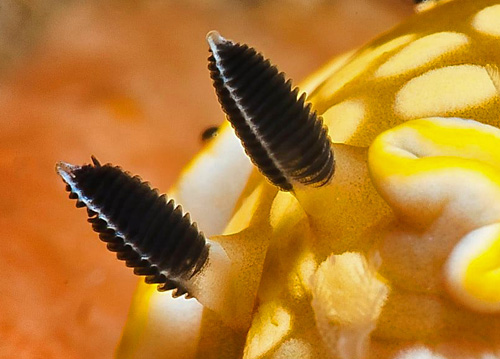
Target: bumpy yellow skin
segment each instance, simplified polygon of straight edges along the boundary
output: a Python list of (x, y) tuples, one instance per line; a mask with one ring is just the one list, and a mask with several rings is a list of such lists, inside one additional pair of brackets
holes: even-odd
[(175, 299), (143, 284), (139, 286), (124, 335), (116, 356), (120, 358), (341, 358), (452, 359), (463, 358), (500, 358), (500, 129), (500, 104), (498, 67), (500, 63), (500, 0), (455, 0), (437, 2), (370, 44), (327, 65), (302, 86), (329, 129), (336, 159), (336, 173), (330, 185), (320, 188), (296, 188), (294, 193), (279, 192), (251, 167), (228, 126), (188, 168), (174, 191), (176, 198), (214, 241), (220, 242), (237, 270), (231, 290), (236, 294), (227, 305), (248, 308), (248, 316), (231, 316), (231, 309), (212, 311), (193, 300)]

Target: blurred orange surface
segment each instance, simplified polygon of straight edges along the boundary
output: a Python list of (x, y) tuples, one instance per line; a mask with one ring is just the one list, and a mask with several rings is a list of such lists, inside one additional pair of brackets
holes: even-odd
[(223, 119), (206, 70), (208, 53), (204, 37), (209, 30), (217, 29), (226, 37), (247, 43), (259, 49), (292, 78), (299, 80), (334, 55), (359, 45), (411, 13), (410, 1), (384, 0), (337, 1), (308, 7), (306, 2), (290, 1), (265, 3), (250, 7), (234, 2), (165, 2), (153, 1), (131, 2), (67, 2), (52, 9), (44, 25), (37, 29), (36, 43), (22, 58), (20, 54), (4, 73), (0, 85), (0, 244), (0, 358), (110, 358), (119, 339), (137, 278), (107, 251), (86, 221), (86, 211), (75, 208), (54, 170), (55, 162), (62, 160), (77, 164), (88, 163), (91, 153), (103, 162), (111, 162), (145, 178), (163, 192), (167, 191), (182, 167), (201, 147), (200, 134), (204, 128), (221, 123)]

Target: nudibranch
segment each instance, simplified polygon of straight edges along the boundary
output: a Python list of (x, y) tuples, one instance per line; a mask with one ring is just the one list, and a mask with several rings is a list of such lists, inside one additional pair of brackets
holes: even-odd
[[(139, 284), (116, 357), (121, 358), (215, 358), (274, 359), (307, 358), (374, 359), (379, 358), (412, 359), (500, 358), (500, 64), (500, 0), (438, 0), (419, 3), (417, 15), (360, 49), (335, 59), (302, 84), (300, 93), (270, 62), (249, 46), (233, 42), (212, 31), (207, 38), (210, 47), (209, 68), (217, 95), (229, 122), (208, 132), (206, 149), (192, 161), (168, 196), (160, 194), (146, 183), (116, 167), (93, 160), (93, 164), (80, 166), (59, 162), (57, 169), (78, 206), (87, 208), (90, 222), (111, 251), (147, 281)], [(177, 202), (181, 204), (198, 224), (194, 224)]]

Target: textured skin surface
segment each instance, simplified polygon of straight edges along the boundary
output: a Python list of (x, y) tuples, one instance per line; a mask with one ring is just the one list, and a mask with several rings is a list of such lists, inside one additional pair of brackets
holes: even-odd
[[(251, 176), (236, 207), (235, 214), (222, 236), (213, 238), (227, 248), (238, 242), (240, 251), (255, 259), (244, 280), (257, 277), (260, 281), (253, 320), (248, 332), (231, 330), (228, 322), (216, 324), (218, 315), (196, 307), (202, 317), (189, 323), (157, 318), (162, 315), (150, 304), (161, 295), (150, 292), (144, 296), (139, 291), (118, 357), (137, 357), (145, 347), (156, 346), (165, 357), (277, 358), (493, 358), (500, 355), (500, 279), (498, 275), (500, 238), (500, 160), (499, 99), (494, 72), (487, 70), (486, 65), (500, 65), (499, 39), (500, 5), (498, 1), (454, 0), (422, 12), (339, 63), (332, 63), (305, 83), (310, 99), (329, 127), (337, 160), (337, 169), (332, 183), (322, 189), (298, 189), (294, 195), (277, 191), (257, 174)], [(199, 345), (195, 354), (168, 352), (168, 344), (146, 336), (134, 337), (140, 326), (151, 332), (152, 322), (167, 333), (178, 325), (190, 332), (190, 336), (174, 338), (186, 345)], [(260, 243), (259, 253), (266, 252), (265, 258), (251, 250)], [(202, 334), (212, 327), (218, 327), (207, 337)], [(149, 307), (149, 314), (136, 315)]]
[[(305, 84), (310, 99), (329, 127), (337, 160), (337, 169), (332, 183), (324, 188), (296, 190), (295, 195), (276, 191), (256, 173), (250, 177), (224, 235), (213, 239), (226, 248), (239, 242), (239, 250), (255, 260), (247, 270), (261, 281), (255, 297), (255, 313), (247, 335), (244, 330), (232, 331), (230, 322), (217, 323), (217, 314), (197, 309), (202, 317), (192, 322), (191, 336), (174, 337), (188, 345), (198, 345), (196, 353), (174, 354), (180, 357), (258, 358), (495, 358), (500, 355), (500, 279), (498, 275), (500, 238), (500, 163), (499, 96), (494, 68), (500, 64), (500, 3), (496, 1), (452, 0), (425, 10), (350, 56), (322, 70)], [(169, 358), (168, 342), (151, 340), (153, 321), (166, 332), (186, 323), (155, 319), (158, 308), (151, 306), (152, 300), (160, 300), (157, 293), (142, 294), (140, 289), (119, 357), (134, 357), (147, 347), (157, 345), (157, 352)], [(214, 327), (219, 328), (208, 337), (202, 333)], [(136, 315), (147, 308), (151, 311), (146, 315)], [(146, 333), (140, 339), (134, 333)]]

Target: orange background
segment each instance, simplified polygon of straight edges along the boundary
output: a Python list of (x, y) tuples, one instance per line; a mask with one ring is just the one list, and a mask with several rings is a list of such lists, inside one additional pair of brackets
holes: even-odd
[(223, 36), (255, 46), (297, 82), (334, 55), (358, 46), (412, 13), (410, 0), (341, 0), (331, 2), (288, 0), (255, 3), (250, 1), (150, 1), (62, 2), (5, 2), (0, 11), (1, 60), (0, 97), (0, 318), (0, 358), (110, 358), (119, 339), (137, 278), (105, 248), (86, 221), (86, 211), (74, 207), (54, 170), (55, 162), (62, 160), (77, 164), (88, 163), (92, 153), (102, 162), (111, 162), (143, 177), (164, 192), (172, 185), (181, 168), (201, 147), (200, 134), (206, 127), (219, 124), (223, 119), (206, 69), (208, 52), (204, 34), (216, 28)]

